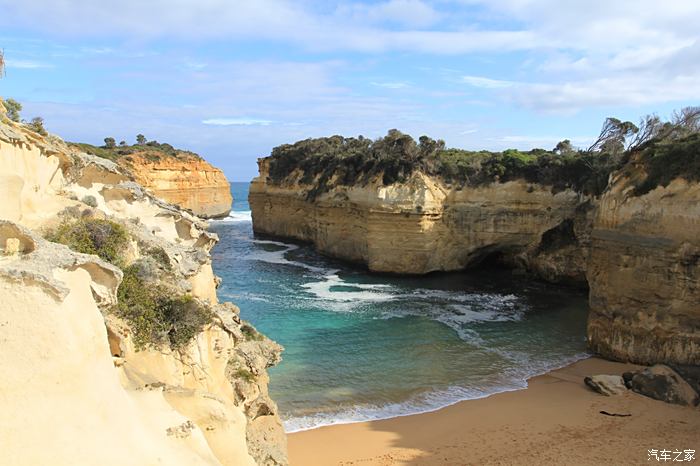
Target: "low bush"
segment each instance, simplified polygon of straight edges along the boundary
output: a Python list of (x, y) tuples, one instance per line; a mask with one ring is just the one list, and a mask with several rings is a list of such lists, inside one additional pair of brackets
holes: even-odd
[(87, 195), (83, 197), (81, 201), (87, 205), (94, 208), (98, 206), (97, 201), (95, 197), (91, 195)]
[(67, 245), (71, 249), (78, 252), (97, 255), (104, 260), (118, 266), (124, 265), (122, 255), (128, 243), (129, 235), (125, 228), (119, 224), (108, 220), (92, 218), (83, 218), (75, 220), (65, 220), (54, 229), (50, 230), (46, 235), (47, 240)]
[(124, 277), (118, 291), (118, 302), (115, 313), (127, 321), (132, 331), (135, 344), (139, 350), (149, 346), (158, 347), (167, 343), (171, 348), (178, 349), (184, 347), (208, 324), (213, 321), (213, 314), (209, 309), (188, 295), (173, 295), (172, 291), (162, 285), (147, 282), (140, 276), (138, 262), (124, 269)]
[(691, 180), (700, 179), (700, 107), (688, 107), (674, 113), (669, 121), (665, 122), (655, 115), (644, 116), (638, 125), (615, 118), (607, 118), (596, 141), (586, 150), (575, 150), (569, 140), (560, 141), (553, 150), (536, 149), (525, 151), (510, 149), (500, 152), (446, 149), (443, 141), (421, 136), (417, 143), (411, 137), (396, 130), (390, 130), (385, 137), (374, 140), (336, 136), (306, 140), (275, 147), (269, 158), (269, 176), (272, 183), (279, 184), (292, 180), (291, 173), (300, 173), (299, 182), (310, 186), (306, 197), (311, 200), (337, 186), (363, 185), (379, 178), (384, 185), (404, 181), (416, 170), (442, 178), (445, 182), (462, 186), (474, 186), (520, 179), (551, 187), (553, 191), (571, 189), (586, 194), (599, 195), (606, 189), (610, 174), (624, 166), (634, 155), (639, 154), (649, 173), (647, 180), (637, 189), (638, 194), (646, 192), (659, 184), (668, 184), (673, 178), (682, 177)]
[(259, 341), (263, 340), (263, 335), (259, 333), (256, 329), (246, 323), (241, 326), (241, 330), (246, 340), (250, 340)]
[(238, 379), (242, 379), (249, 383), (251, 383), (255, 381), (255, 375), (249, 370), (245, 368), (239, 368), (233, 372), (233, 376)]
[(167, 143), (159, 143), (153, 140), (143, 144), (128, 145), (123, 141), (118, 145), (113, 144), (113, 138), (105, 138), (112, 140), (103, 146), (96, 146), (85, 143), (78, 143), (72, 142), (68, 144), (83, 152), (114, 161), (116, 161), (123, 157), (135, 154), (143, 155), (146, 159), (155, 162), (166, 156), (168, 157), (183, 158), (192, 157), (201, 158), (193, 152), (177, 149)]
[(345, 138), (338, 136), (306, 140), (274, 148), (270, 157), (270, 177), (273, 183), (280, 184), (295, 170), (301, 171), (301, 183), (313, 186), (306, 195), (311, 200), (336, 186), (363, 185), (379, 177), (384, 185), (405, 181), (416, 169), (440, 177), (448, 183), (466, 186), (475, 186), (521, 179), (550, 186), (555, 190), (570, 189), (592, 194), (600, 194), (606, 186), (608, 175), (617, 166), (607, 154), (570, 151), (548, 151), (540, 148), (525, 152), (512, 149), (500, 152), (445, 149), (443, 141), (436, 141), (426, 136), (420, 137), (418, 144), (411, 137), (393, 129), (385, 137), (374, 141), (364, 138)]
[(647, 172), (646, 178), (635, 190), (635, 195), (644, 195), (658, 186), (667, 186), (674, 178), (682, 178), (688, 181), (700, 181), (700, 134), (693, 134), (681, 139), (670, 142), (659, 141), (648, 145), (641, 153), (640, 160)]
[(159, 246), (155, 246), (146, 249), (144, 253), (148, 256), (152, 258), (166, 271), (172, 271), (172, 265), (169, 257), (167, 253), (163, 248)]

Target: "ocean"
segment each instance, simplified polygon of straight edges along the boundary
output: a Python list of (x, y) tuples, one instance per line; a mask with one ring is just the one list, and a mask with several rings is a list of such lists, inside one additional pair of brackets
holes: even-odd
[(587, 297), (584, 291), (555, 286), (521, 277), (504, 270), (432, 274), (422, 277), (399, 277), (369, 274), (366, 270), (316, 254), (311, 246), (257, 238), (253, 234), (248, 200), (248, 183), (232, 183), (233, 210), (228, 218), (211, 222), (211, 228), (221, 239), (212, 252), (214, 272), (223, 278), (218, 298), (236, 303), (241, 309), (241, 316), (255, 325), (262, 332), (285, 347), (282, 363), (270, 370), (270, 394), (279, 407), (287, 433), (332, 424), (387, 418), (429, 411), (460, 401), (526, 387), (526, 379), (588, 356), (585, 339)]

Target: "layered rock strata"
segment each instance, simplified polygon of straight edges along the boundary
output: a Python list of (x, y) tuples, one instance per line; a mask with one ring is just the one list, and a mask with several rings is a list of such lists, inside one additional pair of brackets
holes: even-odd
[[(213, 273), (209, 251), (218, 239), (199, 218), (159, 199), (130, 180), (129, 174), (112, 162), (75, 151), (53, 136), (43, 137), (7, 120), (0, 123), (0, 188), (5, 202), (0, 205), (0, 339), (0, 367), (4, 375), (0, 387), (0, 447), (5, 465), (62, 464), (275, 465), (286, 464), (286, 439), (275, 403), (269, 398), (267, 368), (279, 362), (281, 348), (241, 320), (236, 305), (218, 302), (216, 294), (218, 279)], [(114, 312), (123, 271), (95, 256), (77, 253), (62, 245), (45, 241), (40, 234), (61, 222), (88, 218), (103, 219), (122, 225), (130, 239), (123, 258), (125, 265), (143, 263), (150, 283), (167, 285), (173, 293), (188, 296), (209, 311), (212, 319), (183, 347), (137, 345), (132, 325)], [(158, 250), (159, 265), (149, 254)]]
[(233, 199), (231, 194), (230, 185), (223, 172), (206, 161), (192, 154), (180, 153), (176, 156), (169, 156), (156, 152), (145, 151), (120, 158), (118, 163), (128, 169), (139, 184), (152, 191), (154, 195), (191, 212), (195, 215), (204, 218), (217, 218), (227, 216), (230, 212)]
[(628, 168), (615, 175), (608, 189), (602, 197), (594, 219), (587, 275), (590, 288), (590, 310), (588, 326), (589, 344), (594, 351), (608, 358), (630, 361), (641, 364), (667, 363), (700, 365), (700, 185), (677, 178), (665, 187), (661, 186), (642, 196), (634, 196), (635, 178), (645, 175), (638, 169)]
[(415, 170), (408, 181), (384, 186), (380, 179), (360, 186), (334, 185), (330, 190), (311, 198), (308, 194), (316, 186), (302, 183), (303, 175), (298, 168), (277, 184), (269, 176), (269, 159), (259, 159), (259, 175), (252, 183), (249, 196), (255, 233), (311, 242), (324, 254), (366, 265), (370, 271), (412, 274), (466, 269), (491, 259), (549, 281), (589, 286), (590, 291), (589, 344), (592, 350), (608, 358), (644, 364), (663, 363), (700, 365), (700, 184), (678, 178), (639, 196), (635, 188), (647, 177), (642, 164), (632, 161), (611, 176), (607, 190), (599, 197), (588, 197), (571, 190), (555, 192), (550, 187), (519, 180), (474, 187), (455, 187)]
[(406, 274), (423, 274), (436, 271), (455, 271), (474, 266), (489, 258), (503, 261), (553, 281), (585, 283), (585, 265), (587, 250), (579, 245), (587, 243), (590, 226), (589, 199), (571, 190), (552, 193), (550, 188), (521, 181), (471, 188), (453, 188), (435, 178), (416, 171), (406, 183), (383, 186), (380, 180), (364, 186), (338, 186), (310, 201), (306, 195), (310, 188), (294, 181), (300, 177), (291, 176), (287, 184), (277, 185), (268, 182), (268, 161), (262, 158), (259, 162), (260, 174), (251, 184), (249, 197), (252, 213), (254, 232), (312, 242), (321, 253), (365, 265), (372, 271)]

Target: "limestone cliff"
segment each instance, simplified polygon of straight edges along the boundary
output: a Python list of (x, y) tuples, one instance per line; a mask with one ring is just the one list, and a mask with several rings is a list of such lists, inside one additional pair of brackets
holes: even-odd
[(588, 337), (591, 348), (606, 357), (643, 364), (665, 362), (700, 365), (700, 184), (676, 178), (666, 186), (660, 186), (641, 196), (635, 194), (635, 187), (644, 175), (643, 167), (631, 164), (615, 176), (601, 200), (594, 219), (587, 275), (590, 286), (590, 311), (588, 327)]
[(187, 210), (202, 218), (215, 218), (224, 217), (229, 214), (233, 200), (231, 195), (230, 186), (223, 172), (198, 156), (188, 153), (181, 152), (174, 156), (170, 156), (155, 152), (146, 150), (119, 158), (118, 163), (130, 171), (138, 183), (150, 190), (158, 197)]
[(384, 186), (379, 178), (368, 184), (357, 186), (336, 186), (312, 200), (308, 200), (307, 193), (312, 187), (299, 182), (299, 176), (290, 176), (288, 182), (280, 185), (269, 182), (267, 160), (259, 160), (260, 175), (251, 183), (249, 199), (255, 232), (311, 242), (324, 254), (367, 265), (371, 271), (410, 274), (422, 274), (435, 271), (453, 271), (476, 265), (489, 257), (504, 261), (550, 280), (580, 283), (584, 281), (586, 249), (578, 246), (586, 240), (588, 220), (587, 198), (572, 190), (564, 190), (553, 194), (550, 188), (521, 180), (470, 188), (451, 187), (442, 180), (417, 171), (405, 182)]
[[(286, 441), (275, 403), (267, 395), (267, 368), (279, 362), (281, 347), (260, 334), (240, 319), (238, 309), (231, 303), (219, 303), (216, 296), (217, 277), (212, 272), (209, 251), (217, 239), (198, 218), (160, 200), (129, 179), (129, 174), (112, 162), (78, 152), (54, 136), (43, 137), (5, 119), (0, 124), (0, 189), (6, 202), (0, 204), (0, 339), (0, 367), (4, 373), (0, 388), (0, 447), (5, 465), (52, 464), (276, 465), (286, 463)], [(148, 286), (165, 286), (170, 293), (187, 297), (185, 301), (205, 311), (209, 321), (185, 344), (171, 347), (168, 343), (144, 345), (137, 340), (138, 328), (118, 312), (118, 291), (129, 265), (137, 266)], [(57, 225), (93, 219), (120, 225), (129, 239), (118, 268), (93, 255), (81, 254), (39, 236)]]
[[(259, 175), (251, 184), (249, 199), (255, 233), (311, 242), (324, 254), (366, 265), (370, 271), (412, 274), (466, 269), (495, 258), (500, 263), (549, 281), (588, 286), (590, 291), (589, 344), (592, 350), (608, 358), (639, 363), (700, 364), (700, 171), (697, 164), (700, 156), (700, 136), (697, 132), (667, 140), (651, 141), (635, 152), (616, 159), (602, 154), (581, 154), (558, 160), (555, 154), (521, 163), (522, 154), (506, 157), (495, 154), (470, 153), (458, 160), (461, 182), (450, 184), (450, 151), (424, 156), (420, 152), (431, 145), (428, 138), (417, 149), (410, 137), (392, 131), (384, 140), (344, 139), (337, 136), (278, 147), (270, 157), (259, 160)], [(583, 189), (576, 179), (599, 186), (592, 190)], [(559, 176), (572, 180), (557, 186)], [(439, 171), (430, 167), (441, 162)]]

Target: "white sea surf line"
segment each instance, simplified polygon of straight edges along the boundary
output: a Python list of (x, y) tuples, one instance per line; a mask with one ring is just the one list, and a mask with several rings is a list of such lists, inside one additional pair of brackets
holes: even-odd
[(228, 223), (237, 223), (248, 222), (252, 223), (252, 214), (250, 210), (246, 211), (231, 211), (229, 215), (226, 217), (218, 219), (213, 219), (209, 221), (215, 222)]
[[(327, 272), (320, 281), (312, 282), (301, 285), (304, 288), (321, 300), (328, 301), (351, 302), (385, 302), (396, 298), (396, 295), (385, 291), (393, 289), (392, 285), (384, 284), (372, 284), (354, 283), (348, 282), (338, 276), (339, 270), (335, 269)], [(351, 291), (330, 290), (334, 287), (341, 287), (357, 290)]]
[(513, 380), (503, 385), (481, 389), (471, 389), (460, 387), (453, 387), (446, 390), (432, 392), (424, 395), (418, 399), (397, 403), (392, 403), (381, 406), (374, 406), (362, 405), (340, 411), (336, 413), (323, 413), (293, 417), (283, 420), (286, 433), (300, 432), (326, 426), (381, 420), (433, 412), (463, 401), (485, 398), (495, 394), (519, 390), (527, 388), (527, 380), (534, 377), (559, 369), (591, 356), (589, 353), (579, 353), (569, 357), (565, 357), (560, 360), (542, 363), (539, 367), (526, 369)]

